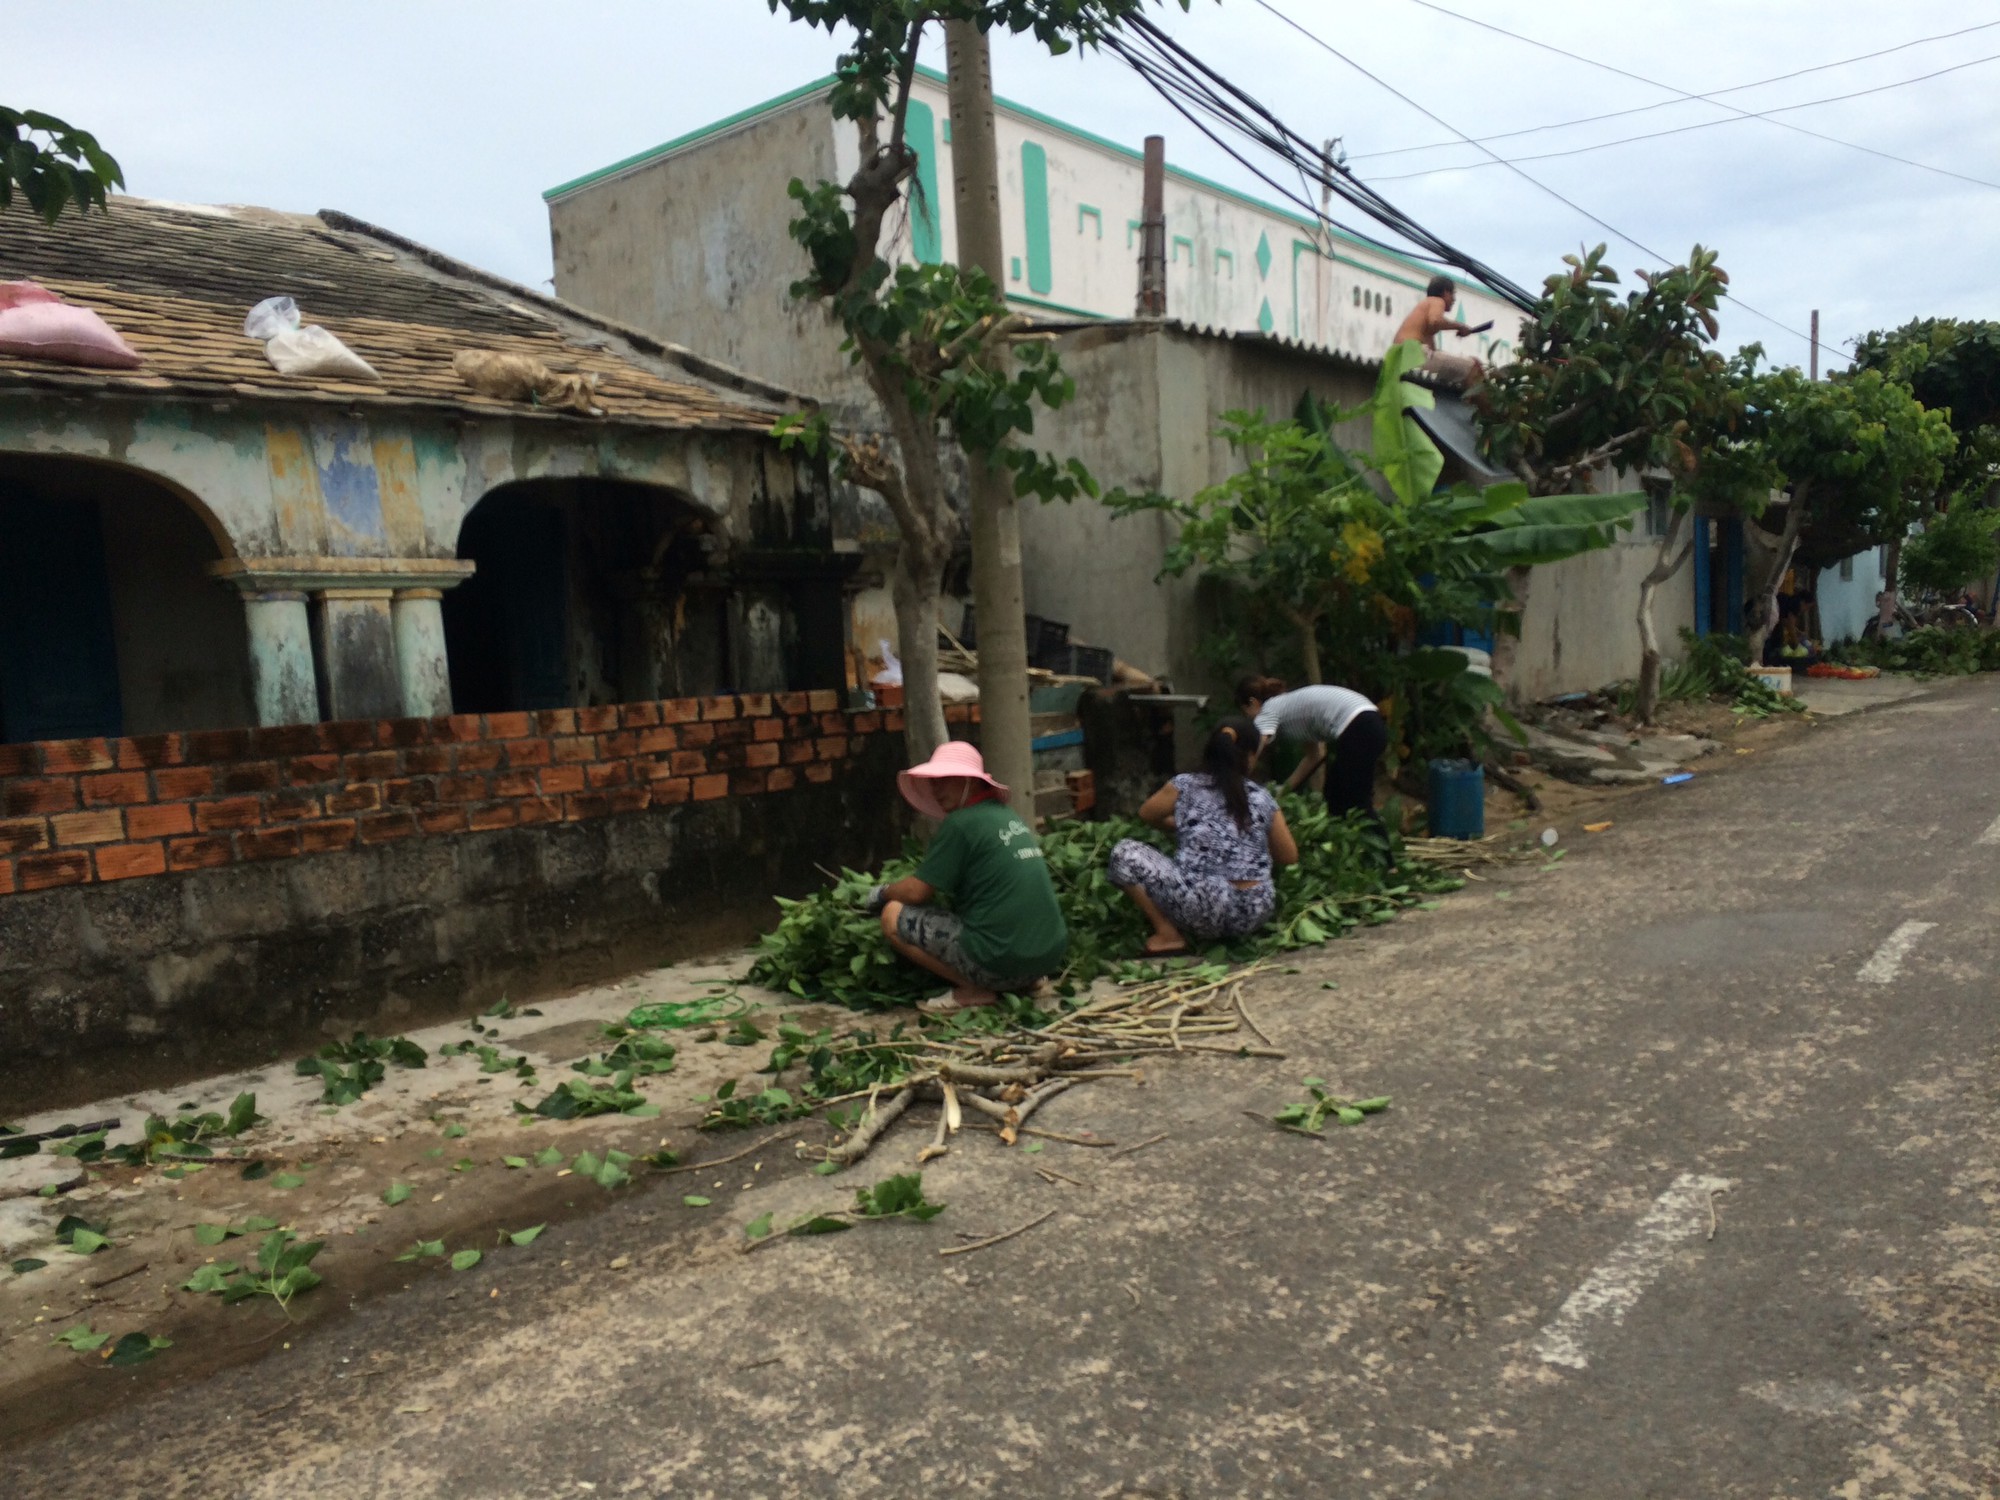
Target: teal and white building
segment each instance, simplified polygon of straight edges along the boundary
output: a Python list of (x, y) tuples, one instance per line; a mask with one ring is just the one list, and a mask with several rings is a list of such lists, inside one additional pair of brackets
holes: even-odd
[[(549, 190), (556, 286), (561, 295), (773, 378), (818, 392), (841, 383), (844, 370), (830, 337), (815, 339), (786, 291), (804, 262), (785, 230), (794, 210), (785, 190), (790, 179), (848, 181), (858, 162), (858, 132), (829, 112), (829, 77)], [(1169, 319), (1191, 327), (1274, 338), (1368, 362), (1379, 358), (1435, 268), (1170, 165), (1166, 174)], [(1133, 316), (1137, 288), (1142, 152), (1004, 100), (996, 104), (1008, 297), (1020, 309), (1052, 318), (1122, 320)], [(910, 263), (951, 260), (956, 247), (950, 124), (944, 75), (920, 68), (906, 128), (920, 165), (904, 219), (895, 226), (895, 255)], [(1460, 310), (1468, 322), (1494, 321), (1494, 329), (1452, 348), (1494, 362), (1509, 358), (1519, 313), (1476, 284), (1460, 280)]]

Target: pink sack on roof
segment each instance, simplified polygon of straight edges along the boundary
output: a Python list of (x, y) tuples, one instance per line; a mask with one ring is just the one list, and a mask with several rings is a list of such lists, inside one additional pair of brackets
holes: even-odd
[(143, 363), (142, 357), (102, 317), (89, 308), (63, 302), (53, 293), (32, 281), (0, 282), (0, 355), (14, 355), (74, 365), (120, 369), (135, 368)]

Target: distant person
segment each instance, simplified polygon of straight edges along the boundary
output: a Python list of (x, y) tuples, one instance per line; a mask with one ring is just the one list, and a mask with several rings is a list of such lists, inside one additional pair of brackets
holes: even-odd
[[(951, 994), (923, 1002), (919, 1009), (938, 1016), (996, 1003), (999, 993), (1027, 990), (1062, 967), (1068, 944), (1067, 929), (1037, 836), (1006, 804), (1007, 788), (986, 773), (979, 750), (964, 742), (946, 741), (926, 763), (899, 773), (898, 787), (908, 803), (929, 818), (942, 820), (918, 869), (910, 877), (873, 889), (868, 906), (879, 913), (883, 931), (898, 954), (951, 984)], [(949, 912), (931, 904), (940, 893), (951, 900)]]
[(1463, 339), (1492, 325), (1471, 326), (1450, 316), (1456, 297), (1456, 286), (1450, 278), (1440, 275), (1430, 279), (1424, 297), (1417, 302), (1398, 328), (1393, 342), (1417, 341), (1429, 352), (1422, 369), (1468, 391), (1476, 387), (1484, 378), (1483, 365), (1475, 358), (1439, 352), (1436, 341), (1439, 333), (1448, 331)]
[(1268, 922), (1277, 904), (1272, 866), (1295, 864), (1299, 851), (1273, 795), (1248, 777), (1261, 740), (1249, 719), (1228, 718), (1212, 732), (1204, 748), (1201, 772), (1177, 775), (1141, 805), (1140, 819), (1176, 835), (1177, 851), (1172, 858), (1140, 840), (1121, 840), (1111, 851), (1107, 877), (1130, 896), (1152, 925), (1145, 956), (1163, 957), (1186, 952), (1191, 938), (1203, 943), (1246, 936)]
[(1386, 722), (1372, 701), (1356, 691), (1331, 685), (1310, 685), (1288, 692), (1282, 679), (1252, 676), (1236, 684), (1235, 699), (1240, 712), (1253, 718), (1261, 737), (1260, 750), (1279, 738), (1313, 745), (1286, 782), (1286, 790), (1297, 790), (1327, 756), (1327, 745), (1333, 746), (1323, 793), (1330, 813), (1337, 818), (1358, 810), (1382, 827), (1374, 805), (1374, 786), (1378, 764), (1389, 743)]

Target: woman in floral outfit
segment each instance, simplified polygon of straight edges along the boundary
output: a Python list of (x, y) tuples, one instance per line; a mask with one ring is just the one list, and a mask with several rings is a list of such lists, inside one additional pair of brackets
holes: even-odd
[(1190, 937), (1205, 942), (1244, 936), (1268, 922), (1276, 904), (1272, 866), (1297, 863), (1298, 849), (1272, 793), (1248, 779), (1259, 745), (1259, 732), (1249, 720), (1238, 717), (1223, 721), (1210, 736), (1203, 753), (1203, 771), (1178, 775), (1143, 804), (1139, 816), (1152, 825), (1176, 833), (1178, 848), (1173, 858), (1138, 840), (1120, 840), (1109, 858), (1108, 878), (1133, 898), (1154, 929), (1145, 945), (1145, 955), (1156, 958), (1188, 951)]

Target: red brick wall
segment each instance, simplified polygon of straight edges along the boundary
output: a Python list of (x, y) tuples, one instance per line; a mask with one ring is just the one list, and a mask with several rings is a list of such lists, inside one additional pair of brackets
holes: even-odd
[[(0, 745), (0, 895), (331, 852), (397, 840), (593, 818), (692, 801), (780, 793), (802, 782), (830, 782), (870, 736), (901, 733), (900, 690), (890, 689), (878, 711), (842, 711), (837, 692), (750, 694), (562, 710), (176, 733), (128, 739), (95, 739)], [(958, 706), (947, 719), (964, 723), (975, 713)]]

